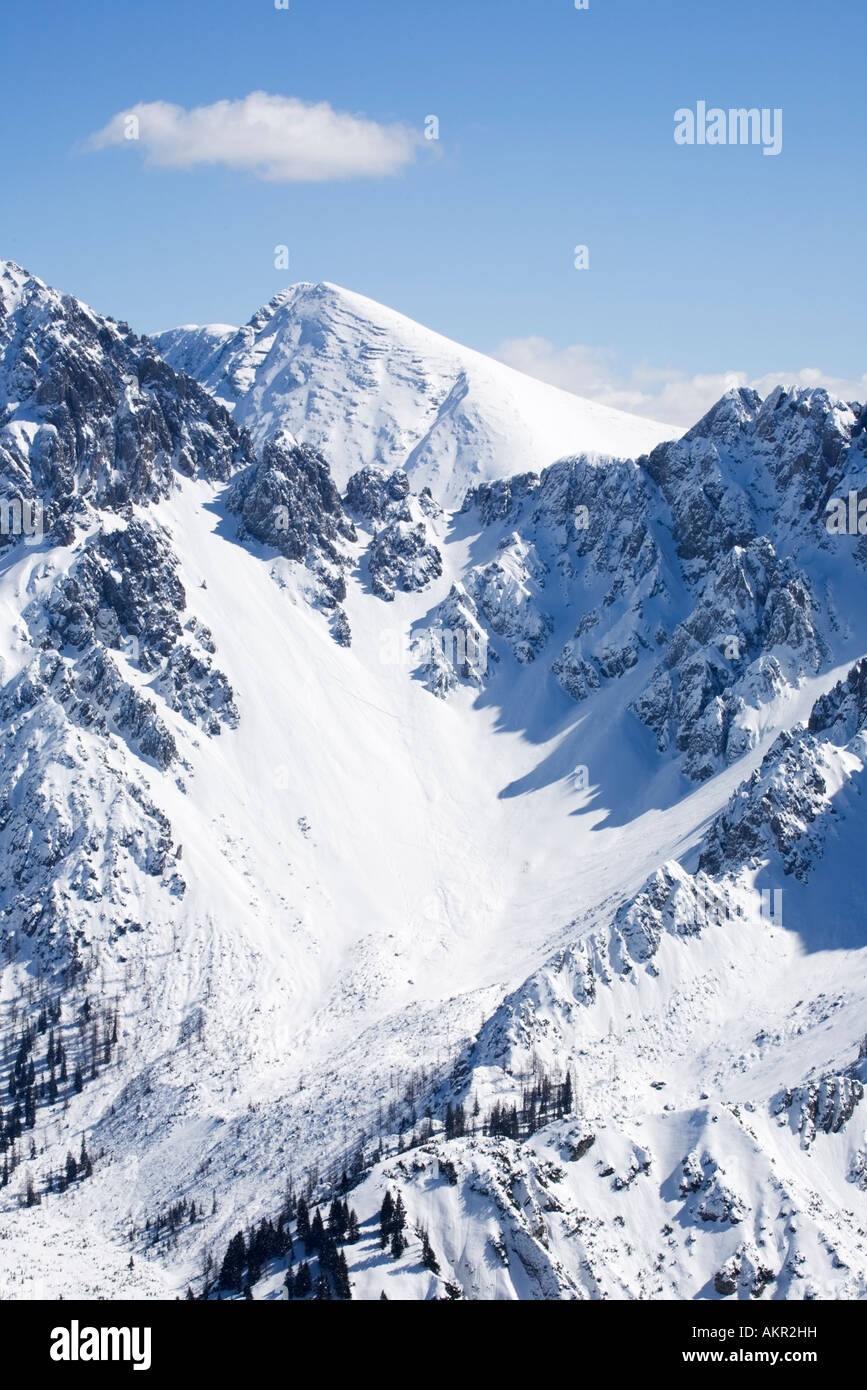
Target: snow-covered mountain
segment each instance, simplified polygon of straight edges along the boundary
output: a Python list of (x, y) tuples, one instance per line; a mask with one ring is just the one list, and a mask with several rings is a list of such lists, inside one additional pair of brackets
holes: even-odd
[(632, 457), (677, 434), (671, 427), (602, 406), (540, 382), (447, 339), (372, 300), (330, 284), (299, 284), (281, 292), (240, 329), (219, 325), (179, 328), (154, 339), (166, 362), (200, 380), (229, 407), (259, 443), (283, 430), (324, 453), (340, 488), (364, 465), (405, 470), (418, 492), (427, 485), (443, 505), (458, 506), (470, 484), (542, 467), (577, 451)]
[[(202, 359), (189, 360), (209, 389), (173, 367), (146, 341), (6, 262), (0, 276), (0, 584), (0, 1273), (4, 1297), (135, 1296), (284, 1296), (288, 1254), (327, 1290), (346, 1287), (358, 1298), (855, 1298), (867, 1296), (867, 948), (863, 856), (867, 754), (867, 543), (856, 522), (867, 487), (867, 409), (817, 391), (732, 392), (686, 435), (632, 459), (585, 453), (581, 437), (503, 477), (496, 457), (454, 506), (432, 492), (402, 443), (370, 453), (369, 414), (340, 421), (352, 467), (291, 438), (285, 418), (252, 419), (246, 394), (227, 410)], [(304, 1217), (344, 1188), (360, 1226), (304, 1237)], [(322, 334), (323, 390), (332, 403), (340, 388), (333, 348)], [(845, 497), (854, 529), (828, 531), (827, 504)], [(386, 1191), (406, 1212), (380, 1241), (380, 1212)], [(42, 504), (40, 527), (15, 526), (25, 503)], [(438, 377), (419, 351), (418, 380)]]

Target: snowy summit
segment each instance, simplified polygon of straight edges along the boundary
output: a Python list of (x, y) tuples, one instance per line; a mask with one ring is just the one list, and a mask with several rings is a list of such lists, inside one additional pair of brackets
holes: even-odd
[(568, 454), (582, 452), (633, 458), (678, 433), (674, 428), (606, 407), (548, 385), (454, 342), (367, 298), (334, 285), (300, 283), (280, 293), (241, 329), (218, 325), (180, 328), (156, 336), (159, 351), (172, 366), (195, 376), (226, 404), (260, 442), (281, 428), (326, 454), (339, 487), (362, 466), (405, 470), (417, 491), (428, 485), (442, 505), (459, 505), (469, 485), (543, 467)]

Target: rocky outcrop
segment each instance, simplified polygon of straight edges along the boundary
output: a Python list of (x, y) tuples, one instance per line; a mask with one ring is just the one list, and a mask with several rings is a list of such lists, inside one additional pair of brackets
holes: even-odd
[[(119, 711), (118, 688), (124, 686), (123, 707), (127, 715), (147, 703), (145, 695), (123, 681), (116, 663), (108, 659), (105, 648), (121, 652), (148, 680), (148, 687), (161, 695), (170, 707), (210, 734), (218, 734), (222, 725), (235, 726), (239, 717), (230, 683), (213, 661), (215, 649), (210, 631), (192, 615), (181, 626), (186, 610), (186, 594), (178, 576), (178, 563), (164, 531), (138, 518), (128, 524), (95, 532), (50, 594), (44, 610), (36, 605), (28, 612), (34, 635), (46, 647), (86, 654), (86, 685), (101, 708)], [(174, 757), (173, 740), (166, 734), (162, 744), (166, 756)]]
[[(123, 325), (95, 314), (76, 299), (60, 294), (8, 261), (0, 266), (0, 477), (0, 496), (38, 499), (43, 508), (45, 530), (67, 544), (93, 508), (119, 511), (132, 503), (152, 502), (168, 494), (175, 472), (222, 482), (254, 457), (249, 437), (199, 383), (172, 370), (147, 343)], [(18, 537), (3, 535), (0, 544), (14, 543)]]
[(846, 680), (816, 702), (806, 729), (780, 735), (755, 771), (708, 830), (701, 852), (700, 867), (716, 875), (735, 865), (755, 864), (770, 851), (780, 854), (784, 872), (803, 879), (821, 850), (825, 818), (831, 802), (825, 759), (830, 755), (829, 747), (852, 742), (867, 726), (867, 703), (864, 696), (867, 659), (853, 667)]
[(369, 466), (350, 477), (345, 498), (346, 506), (372, 534), (367, 553), (367, 569), (372, 592), (385, 601), (393, 601), (396, 592), (421, 591), (442, 575), (443, 565), (432, 523), (443, 515), (427, 488), (417, 496), (412, 494), (407, 473), (397, 469), (388, 476)]
[(344, 513), (341, 501), (325, 460), (312, 447), (274, 443), (265, 443), (261, 459), (237, 475), (227, 493), (227, 508), (239, 517), (238, 536), (242, 541), (252, 539), (274, 549), (288, 559), (305, 564), (319, 582), (322, 605), (335, 610), (346, 596), (345, 569), (349, 560), (345, 545), (357, 539), (354, 527)]
[(775, 1115), (787, 1117), (793, 1132), (799, 1134), (802, 1148), (809, 1149), (819, 1134), (835, 1134), (845, 1127), (864, 1097), (864, 1082), (867, 1077), (867, 1068), (864, 1058), (859, 1058), (846, 1072), (836, 1074), (830, 1073), (786, 1091), (779, 1096), (773, 1108)]

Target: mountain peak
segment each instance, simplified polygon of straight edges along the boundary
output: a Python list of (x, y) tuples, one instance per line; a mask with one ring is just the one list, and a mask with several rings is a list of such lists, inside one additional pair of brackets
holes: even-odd
[(5, 313), (13, 312), (23, 301), (34, 296), (46, 296), (52, 293), (43, 281), (12, 260), (0, 260), (0, 289)]
[(673, 427), (605, 407), (549, 385), (461, 345), (364, 295), (326, 281), (300, 282), (281, 290), (240, 329), (230, 330), (218, 325), (159, 334), (157, 346), (170, 364), (194, 376), (234, 409), (235, 416), (261, 443), (281, 427), (325, 454), (341, 487), (361, 468), (372, 466), (390, 472), (402, 468), (419, 489), (427, 486), (444, 506), (459, 506), (469, 486), (528, 470), (539, 472), (561, 457), (584, 453), (633, 458), (678, 435)]

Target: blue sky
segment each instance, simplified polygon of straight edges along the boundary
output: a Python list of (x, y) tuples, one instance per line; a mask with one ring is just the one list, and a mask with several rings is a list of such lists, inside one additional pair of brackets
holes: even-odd
[[(4, 163), (1, 254), (146, 332), (185, 322), (241, 322), (289, 281), (327, 279), (370, 295), (471, 346), (500, 355), (560, 383), (649, 414), (686, 410), (734, 371), (749, 381), (816, 368), (822, 378), (853, 391), (867, 369), (858, 300), (863, 281), (867, 193), (863, 176), (867, 101), (858, 68), (866, 23), (863, 0), (719, 0), (590, 0), (586, 12), (563, 0), (293, 0), (284, 11), (269, 0), (91, 0), (38, 6), (8, 0), (4, 8), (5, 71), (1, 97)], [(149, 161), (142, 141), (87, 149), (87, 138), (137, 103), (170, 103), (185, 109), (240, 99), (257, 90), (420, 132), (430, 113), (440, 118), (440, 141), (419, 143), (395, 172), (309, 181), (260, 177), (255, 168), (201, 163), (169, 168)], [(779, 157), (764, 157), (759, 147), (678, 147), (673, 140), (673, 113), (701, 99), (712, 105), (783, 108), (785, 141)], [(573, 247), (589, 246), (590, 269), (574, 270)], [(289, 246), (290, 270), (275, 269), (274, 247)]]

